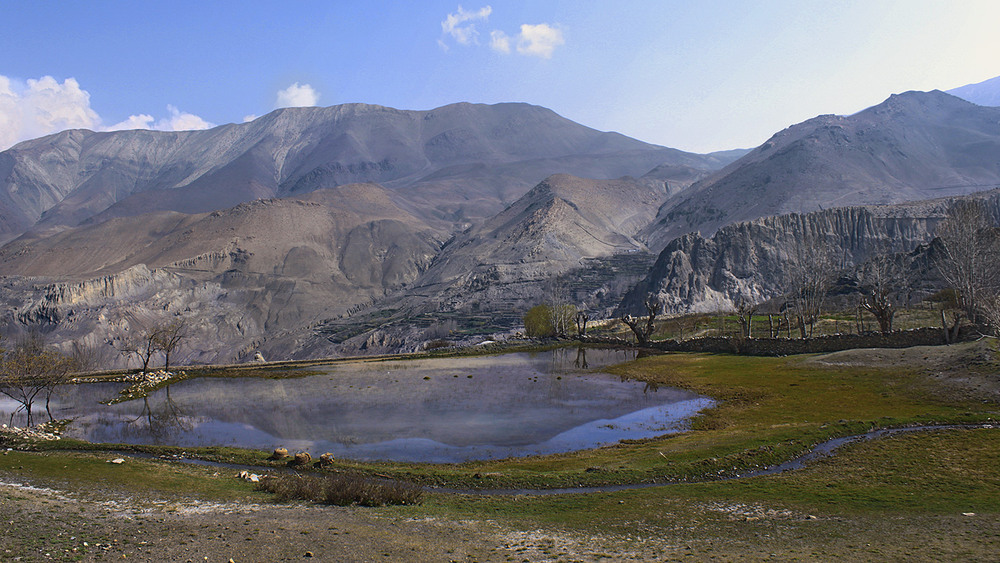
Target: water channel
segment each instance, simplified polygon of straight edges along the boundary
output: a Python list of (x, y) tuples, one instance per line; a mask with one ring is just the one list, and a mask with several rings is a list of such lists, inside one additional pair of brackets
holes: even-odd
[[(268, 450), (281, 445), (293, 451), (328, 452), (346, 459), (433, 462), (454, 462), (567, 452), (596, 447), (626, 439), (646, 438), (683, 430), (690, 417), (713, 403), (710, 399), (674, 388), (660, 388), (602, 373), (600, 368), (634, 359), (634, 352), (593, 349), (560, 349), (555, 351), (476, 357), (340, 363), (308, 368), (315, 375), (286, 379), (206, 377), (182, 381), (138, 399), (112, 405), (100, 404), (118, 395), (123, 383), (82, 384), (60, 388), (53, 398), (53, 416), (72, 420), (64, 435), (94, 442), (173, 445), (185, 447), (224, 445)], [(0, 411), (11, 412), (16, 405), (0, 402)]]

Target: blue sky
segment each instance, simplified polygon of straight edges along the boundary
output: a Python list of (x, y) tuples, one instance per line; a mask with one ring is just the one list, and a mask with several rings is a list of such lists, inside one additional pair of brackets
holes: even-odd
[(208, 2), (0, 0), (0, 147), (69, 126), (99, 129), (143, 126), (161, 129), (195, 128), (244, 120), (281, 106), (362, 102), (407, 109), (428, 109), (459, 101), (491, 103), (517, 101), (539, 104), (592, 128), (617, 131), (646, 141), (697, 152), (755, 146), (784, 127), (823, 113), (850, 114), (905, 90), (947, 89), (1000, 76), (1000, 2), (907, 0), (829, 1), (681, 1), (389, 2)]

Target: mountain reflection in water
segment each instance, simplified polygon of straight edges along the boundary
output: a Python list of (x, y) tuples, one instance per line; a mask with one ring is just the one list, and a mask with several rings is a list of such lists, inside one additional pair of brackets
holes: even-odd
[(54, 416), (73, 419), (65, 434), (95, 442), (155, 444), (185, 446), (228, 445), (269, 450), (277, 446), (352, 459), (445, 462), (566, 452), (682, 430), (687, 419), (712, 402), (689, 392), (621, 379), (595, 370), (635, 358), (634, 352), (593, 349), (561, 349), (542, 353), (379, 362), (342, 363), (308, 368), (323, 374), (294, 379), (204, 378), (182, 381), (137, 400), (111, 405), (98, 404), (118, 394), (121, 384), (91, 384), (63, 387), (55, 398)]

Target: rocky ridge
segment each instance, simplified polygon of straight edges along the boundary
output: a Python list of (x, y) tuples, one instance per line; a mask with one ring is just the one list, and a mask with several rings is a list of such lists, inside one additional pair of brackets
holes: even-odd
[(994, 156), (1000, 152), (1000, 108), (982, 107), (936, 90), (893, 95), (883, 103), (850, 116), (823, 115), (789, 127), (732, 164), (702, 180), (664, 203), (655, 222), (643, 232), (649, 246), (658, 250), (677, 237), (694, 230), (708, 236), (724, 225), (771, 215), (809, 212), (843, 206), (889, 204), (968, 194), (1000, 186), (1000, 162)]

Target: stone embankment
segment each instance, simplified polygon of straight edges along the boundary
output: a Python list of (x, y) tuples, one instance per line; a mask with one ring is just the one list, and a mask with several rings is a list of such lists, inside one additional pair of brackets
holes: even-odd
[[(830, 335), (803, 339), (789, 338), (741, 339), (733, 337), (710, 337), (694, 338), (680, 341), (674, 340), (654, 341), (647, 344), (644, 348), (673, 352), (692, 352), (729, 353), (756, 356), (781, 356), (812, 353), (826, 353), (852, 349), (869, 348), (906, 348), (915, 346), (946, 345), (945, 337), (941, 328), (924, 327), (917, 329), (891, 332), (885, 335), (879, 333)], [(582, 342), (625, 345), (635, 345), (623, 339), (583, 337)], [(966, 341), (975, 339), (978, 335), (974, 330), (963, 327), (956, 341)]]
[(59, 432), (61, 425), (54, 422), (48, 422), (30, 427), (25, 427), (9, 426), (5, 424), (0, 425), (0, 443), (7, 442), (1, 438), (9, 437), (18, 440), (41, 441), (56, 441), (61, 439)]

